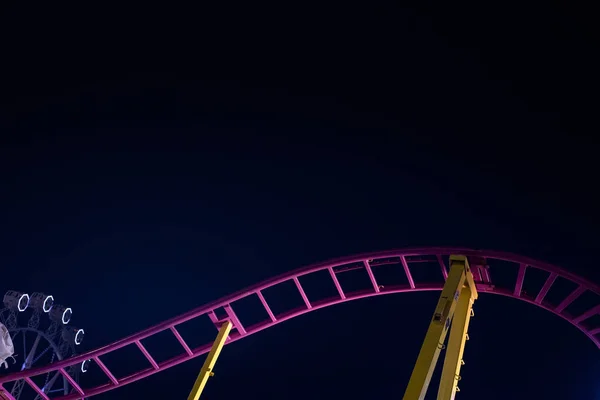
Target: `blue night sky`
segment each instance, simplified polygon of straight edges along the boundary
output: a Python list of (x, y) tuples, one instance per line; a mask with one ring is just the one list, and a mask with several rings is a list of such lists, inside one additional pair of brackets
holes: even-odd
[[(247, 5), (223, 22), (199, 22), (194, 15), (223, 17), (223, 10), (82, 10), (86, 18), (71, 20), (55, 6), (31, 16), (13, 6), (0, 20), (6, 44), (0, 114), (2, 184), (0, 188), (0, 290), (44, 291), (74, 309), (73, 323), (86, 329), (85, 349), (95, 348), (272, 276), (325, 259), (371, 251), (414, 246), (456, 246), (505, 250), (551, 262), (600, 284), (597, 262), (598, 243), (597, 140), (589, 133), (599, 131), (588, 99), (596, 86), (597, 61), (591, 60), (591, 19), (563, 5), (500, 6), (397, 7), (382, 3), (354, 8), (348, 4), (298, 10)], [(205, 393), (206, 399), (359, 399), (402, 396), (437, 299), (435, 292), (378, 297), (332, 307), (289, 321), (226, 347)], [(550, 313), (511, 299), (483, 295), (476, 305), (458, 399), (600, 399), (600, 352), (580, 331)], [(185, 398), (203, 361), (199, 359), (97, 398), (102, 399)], [(119, 368), (128, 368), (127, 360), (113, 360)], [(159, 345), (152, 348), (161, 356), (169, 350)]]

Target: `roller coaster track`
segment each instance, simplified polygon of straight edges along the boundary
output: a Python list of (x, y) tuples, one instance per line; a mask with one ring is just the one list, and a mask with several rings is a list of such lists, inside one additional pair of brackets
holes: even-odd
[[(100, 394), (140, 380), (207, 353), (211, 349), (212, 341), (192, 349), (178, 329), (181, 324), (200, 318), (208, 319), (218, 328), (226, 319), (234, 325), (226, 344), (234, 342), (273, 326), (315, 310), (353, 300), (387, 294), (442, 290), (443, 279), (447, 277), (447, 257), (451, 254), (461, 254), (467, 256), (475, 277), (478, 293), (489, 293), (514, 298), (542, 308), (569, 322), (600, 348), (600, 327), (589, 323), (595, 316), (600, 315), (600, 286), (561, 268), (525, 257), (503, 252), (454, 248), (419, 248), (378, 252), (347, 257), (304, 267), (270, 279), (228, 296), (195, 309), (115, 342), (86, 353), (42, 367), (0, 377), (0, 398), (12, 399), (6, 384), (22, 379), (44, 399), (50, 399), (35, 383), (36, 377), (54, 371), (66, 377), (73, 389), (71, 394), (52, 398), (61, 400), (80, 399)], [(117, 377), (101, 359), (107, 354), (119, 351), (129, 346), (136, 346), (147, 360), (147, 367), (126, 376)], [(162, 362), (157, 362), (142, 341), (165, 332), (173, 335), (181, 345), (181, 354)], [(264, 292), (281, 285), (291, 286), (302, 297), (301, 306), (278, 313), (273, 312)], [(69, 367), (80, 365), (88, 360), (95, 362), (106, 376), (106, 383), (92, 387), (79, 386), (68, 374)], [(248, 326), (243, 323), (244, 315), (236, 313), (236, 303), (251, 297), (258, 298), (266, 316), (264, 321)], [(337, 294), (333, 297), (321, 299), (310, 298), (303, 285), (304, 279), (314, 274), (333, 283)], [(348, 292), (340, 282), (339, 275), (351, 270), (363, 270), (369, 288)], [(403, 283), (382, 286), (378, 280), (378, 272), (384, 266), (390, 266), (403, 272)], [(524, 285), (531, 270), (543, 271), (545, 279), (539, 290), (532, 294), (524, 292)], [(415, 276), (420, 267), (426, 264), (430, 266), (435, 264), (440, 277), (439, 282), (420, 282)], [(546, 297), (558, 281), (569, 282), (574, 289), (558, 301), (550, 302)], [(512, 269), (517, 273), (513, 283), (506, 287), (498, 287), (492, 280), (493, 274), (503, 274), (502, 269)], [(584, 312), (573, 314), (568, 308), (583, 295), (594, 299)]]

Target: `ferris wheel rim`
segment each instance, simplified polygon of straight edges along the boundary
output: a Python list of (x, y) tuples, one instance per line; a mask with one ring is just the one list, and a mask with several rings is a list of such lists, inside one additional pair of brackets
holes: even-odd
[(8, 328), (9, 332), (31, 332), (36, 333), (46, 340), (52, 347), (59, 361), (61, 361), (65, 358), (60, 353), (58, 346), (52, 339), (49, 335), (42, 331), (36, 328), (20, 326), (13, 328)]

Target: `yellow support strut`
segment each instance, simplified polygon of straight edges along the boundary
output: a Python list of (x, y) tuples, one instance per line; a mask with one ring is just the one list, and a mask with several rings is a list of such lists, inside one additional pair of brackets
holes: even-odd
[(405, 400), (424, 400), (434, 370), (441, 351), (444, 347), (444, 342), (451, 323), (452, 327), (438, 394), (438, 400), (452, 400), (457, 390), (458, 375), (461, 366), (468, 325), (471, 316), (472, 304), (478, 296), (473, 277), (467, 260), (465, 256), (452, 255), (450, 259), (450, 270), (432, 319), (403, 398)]
[(213, 370), (214, 366), (219, 355), (232, 327), (232, 323), (229, 321), (225, 321), (221, 327), (214, 343), (202, 367), (189, 396), (188, 395), (188, 400), (198, 400), (208, 380), (208, 378), (214, 375)]
[(458, 389), (458, 383), (460, 379), (460, 371), (461, 367), (464, 363), (462, 359), (466, 341), (468, 338), (467, 332), (472, 310), (473, 300), (470, 287), (464, 287), (461, 292), (455, 312), (450, 331), (438, 394), (438, 400), (453, 400)]

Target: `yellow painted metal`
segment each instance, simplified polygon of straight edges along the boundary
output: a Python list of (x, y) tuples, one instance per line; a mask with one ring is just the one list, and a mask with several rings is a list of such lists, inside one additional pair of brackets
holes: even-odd
[(471, 290), (471, 295), (474, 300), (478, 299), (478, 294), (474, 280), (474, 278), (469, 265), (468, 261), (466, 257), (461, 255), (451, 255), (449, 260), (451, 266), (454, 264), (463, 265), (465, 269), (466, 275), (466, 280), (468, 285)]
[(451, 262), (449, 274), (441, 294), (423, 344), (403, 398), (405, 400), (424, 400), (429, 384), (449, 327), (462, 289), (467, 281), (467, 272), (468, 268), (465, 257), (463, 262)]
[(214, 366), (219, 355), (232, 327), (232, 323), (229, 321), (225, 321), (221, 327), (214, 343), (202, 367), (189, 396), (188, 395), (188, 400), (198, 400), (207, 382), (209, 377), (214, 375), (213, 370)]
[(458, 383), (460, 379), (460, 370), (463, 363), (463, 355), (466, 341), (468, 337), (467, 333), (470, 320), (472, 313), (472, 307), (474, 299), (472, 290), (469, 286), (465, 286), (461, 292), (455, 312), (450, 331), (444, 362), (437, 399), (440, 400), (453, 400), (456, 394)]

